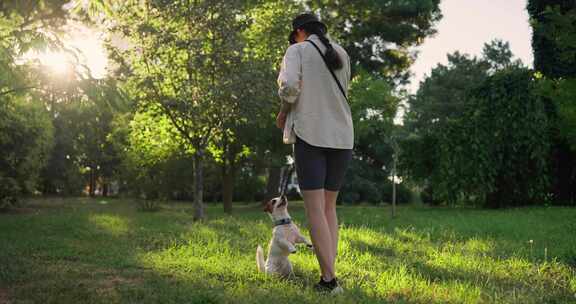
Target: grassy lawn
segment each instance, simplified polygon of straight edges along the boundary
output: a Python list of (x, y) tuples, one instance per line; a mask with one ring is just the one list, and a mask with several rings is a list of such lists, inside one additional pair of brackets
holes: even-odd
[[(18, 213), (0, 214), (0, 303), (251, 303), (576, 303), (576, 208), (532, 208), (497, 211), (417, 207), (399, 207), (397, 219), (390, 220), (388, 207), (339, 207), (342, 226), (338, 266), (338, 272), (347, 294), (334, 298), (316, 295), (310, 287), (319, 277), (315, 257), (304, 248), (290, 257), (298, 277), (288, 281), (268, 277), (255, 271), (255, 249), (258, 244), (266, 245), (271, 235), (271, 223), (257, 205), (237, 205), (234, 216), (224, 216), (220, 206), (208, 207), (206, 223), (192, 223), (192, 205), (185, 203), (166, 204), (161, 211), (154, 213), (138, 212), (133, 201), (111, 199), (102, 205), (98, 199), (50, 199), (29, 201), (27, 209)], [(305, 227), (302, 203), (291, 203), (290, 210), (297, 223)]]

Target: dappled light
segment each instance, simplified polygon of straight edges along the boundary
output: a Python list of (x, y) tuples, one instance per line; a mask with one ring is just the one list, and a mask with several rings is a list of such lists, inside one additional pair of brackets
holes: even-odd
[(103, 214), (90, 215), (89, 220), (90, 222), (102, 230), (115, 236), (119, 236), (127, 234), (129, 229), (128, 220), (122, 217), (113, 215)]
[[(208, 208), (213, 218), (203, 223), (192, 222), (188, 206), (168, 204), (161, 213), (137, 213), (137, 203), (115, 200), (104, 206), (93, 200), (79, 206), (77, 201), (51, 208), (40, 200), (31, 206), (45, 206), (37, 216), (2, 217), (0, 222), (1, 244), (7, 250), (0, 257), (27, 250), (50, 260), (58, 258), (59, 262), (35, 275), (30, 272), (43, 262), (34, 258), (21, 256), (17, 260), (23, 272), (36, 279), (51, 273), (52, 283), (36, 285), (37, 291), (47, 290), (74, 278), (80, 272), (66, 273), (74, 264), (96, 274), (90, 280), (96, 287), (87, 291), (89, 296), (122, 302), (142, 296), (153, 302), (163, 295), (198, 297), (220, 302), (275, 300), (282, 303), (297, 297), (301, 303), (329, 302), (318, 298), (307, 286), (316, 279), (317, 264), (313, 253), (304, 247), (290, 257), (295, 266), (296, 277), (287, 281), (266, 276), (257, 272), (254, 257), (256, 245), (266, 243), (271, 233), (268, 218), (253, 206), (238, 207), (240, 217), (228, 217), (213, 207)], [(520, 253), (524, 242), (515, 239), (515, 229), (495, 237), (481, 236), (469, 231), (483, 224), (477, 220), (486, 214), (470, 214), (471, 222), (467, 227), (459, 225), (457, 218), (444, 218), (445, 211), (404, 207), (399, 210), (401, 221), (380, 227), (365, 226), (365, 222), (386, 209), (369, 207), (361, 218), (356, 215), (355, 207), (343, 207), (338, 211), (348, 223), (341, 231), (338, 271), (349, 293), (342, 300), (346, 302), (399, 301), (410, 303), (435, 302), (489, 302), (538, 303), (553, 299), (561, 302), (570, 298), (576, 290), (575, 270), (558, 256), (545, 261), (541, 255), (527, 255)], [(15, 224), (28, 227), (23, 237), (30, 238), (41, 231), (59, 232), (50, 236), (49, 241), (6, 244), (17, 235), (6, 231)], [(533, 215), (520, 210), (502, 218), (514, 218), (521, 223), (530, 223)], [(293, 202), (293, 215), (296, 221), (305, 226), (301, 204)], [(546, 229), (533, 236), (537, 239), (556, 228), (559, 223), (549, 222)], [(3, 273), (4, 280), (17, 280), (18, 273)], [(573, 210), (555, 215), (567, 218), (576, 216)], [(77, 228), (61, 230), (63, 221)], [(79, 208), (73, 214), (61, 208), (72, 207)], [(52, 294), (50, 300), (62, 299), (58, 294)], [(113, 280), (115, 285), (106, 285), (107, 280)], [(422, 226), (422, 221), (436, 224)], [(74, 235), (81, 236), (81, 240), (74, 240)], [(507, 242), (507, 248), (497, 248)], [(61, 248), (53, 252), (49, 248)]]

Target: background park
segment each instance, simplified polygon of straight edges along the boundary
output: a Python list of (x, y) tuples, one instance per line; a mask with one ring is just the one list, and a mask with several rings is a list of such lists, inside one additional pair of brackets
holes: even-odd
[[(0, 2), (0, 303), (576, 303), (576, 74), (576, 2), (571, 0), (485, 1), (459, 0), (385, 0), (381, 1), (273, 0), (4, 0)], [(281, 175), (290, 159), (291, 147), (283, 144), (274, 120), (280, 105), (275, 82), (293, 17), (304, 11), (317, 12), (352, 59), (353, 79), (349, 94), (355, 129), (354, 157), (338, 202), (341, 232), (337, 271), (346, 292), (335, 298), (319, 295), (310, 288), (319, 275), (314, 254), (304, 248), (291, 256), (297, 277), (283, 281), (257, 272), (254, 256), (257, 244), (266, 245), (273, 226), (260, 203), (278, 194)], [(307, 234), (303, 206), (297, 187), (291, 187), (289, 212)], [(529, 54), (515, 54), (517, 44), (498, 36), (508, 29)], [(473, 44), (478, 50), (472, 55), (465, 50)]]

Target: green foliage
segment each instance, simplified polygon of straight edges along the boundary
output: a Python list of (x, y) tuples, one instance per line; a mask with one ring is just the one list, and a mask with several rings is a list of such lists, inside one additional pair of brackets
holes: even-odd
[(5, 203), (9, 201), (13, 202), (16, 195), (31, 193), (36, 189), (39, 173), (45, 164), (52, 147), (53, 128), (46, 111), (33, 100), (21, 98), (17, 99), (7, 100), (0, 99), (0, 152), (0, 177), (5, 191), (0, 191), (0, 201)]
[[(223, 177), (234, 176), (234, 172), (255, 148), (248, 143), (259, 144), (263, 141), (253, 141), (265, 123), (273, 127), (270, 107), (273, 96), (272, 84), (269, 80), (273, 70), (270, 60), (273, 56), (264, 48), (250, 49), (248, 38), (257, 39), (264, 38), (269, 29), (260, 27), (265, 9), (258, 13), (258, 3), (212, 0), (191, 3), (177, 2), (172, 3), (131, 1), (113, 13), (117, 25), (114, 30), (130, 41), (131, 47), (126, 50), (118, 49), (113, 50), (113, 58), (122, 65), (118, 72), (129, 88), (139, 107), (145, 110), (149, 108), (162, 112), (189, 147), (189, 152), (194, 153), (195, 191), (200, 218), (201, 212), (203, 178), (202, 167), (206, 159), (206, 152), (211, 152), (224, 168)], [(253, 36), (244, 35), (249, 27), (254, 28)], [(253, 13), (248, 10), (257, 7)], [(258, 44), (253, 40), (252, 45)]]
[(137, 202), (138, 206), (138, 210), (144, 212), (156, 212), (161, 210), (160, 202), (156, 200), (151, 200), (145, 199), (147, 200), (140, 200)]
[[(388, 172), (379, 168), (375, 168), (365, 161), (360, 159), (353, 159), (347, 172), (346, 180), (341, 189), (338, 199), (338, 203), (349, 204), (367, 203), (378, 204), (385, 202), (390, 203), (392, 200), (392, 182), (388, 178)], [(411, 191), (402, 183), (397, 185), (397, 203), (409, 203), (411, 200)]]
[[(495, 190), (494, 174), (506, 166), (506, 174), (522, 176), (523, 167), (517, 169), (511, 164), (504, 164), (505, 161), (520, 161), (513, 154), (521, 154), (522, 149), (514, 147), (509, 150), (503, 148), (499, 151), (494, 150), (493, 134), (509, 134), (507, 122), (517, 129), (536, 131), (542, 141), (542, 147), (547, 147), (549, 141), (541, 134), (546, 131), (547, 125), (538, 125), (530, 126), (526, 120), (513, 121), (509, 119), (525, 112), (535, 116), (540, 102), (517, 87), (525, 85), (528, 92), (533, 93), (532, 85), (520, 75), (522, 63), (518, 60), (514, 60), (508, 43), (496, 40), (485, 44), (482, 58), (471, 57), (457, 52), (448, 56), (448, 65), (439, 64), (421, 84), (417, 94), (408, 98), (409, 108), (405, 121), (405, 129), (409, 134), (400, 139), (401, 152), (400, 169), (403, 176), (420, 184), (426, 191), (427, 200), (436, 204), (443, 200), (453, 203), (458, 201), (473, 202), (480, 204), (487, 202), (487, 195)], [(537, 150), (537, 156), (533, 156), (537, 165), (528, 167), (540, 173), (543, 150)], [(490, 199), (491, 202), (499, 201), (503, 204), (519, 204), (526, 197), (521, 195), (519, 201), (511, 202), (511, 197)], [(533, 102), (522, 105), (520, 97), (505, 93), (508, 89)], [(500, 144), (511, 144), (518, 132), (514, 132), (513, 136), (508, 138)], [(502, 71), (510, 71), (509, 79), (501, 75)], [(523, 138), (513, 144), (523, 145)], [(501, 121), (497, 120), (498, 115), (504, 115)], [(503, 154), (507, 155), (505, 160), (501, 159)], [(520, 179), (516, 185), (524, 183)]]
[[(363, 161), (379, 170), (390, 171), (389, 167), (392, 160), (392, 144), (390, 139), (393, 128), (393, 121), (396, 114), (400, 99), (394, 92), (392, 87), (386, 80), (375, 77), (365, 72), (360, 72), (352, 81), (350, 91), (350, 104), (355, 132), (355, 152)], [(350, 174), (354, 174), (353, 170)]]
[(408, 69), (414, 61), (415, 57), (410, 48), (422, 43), (424, 38), (435, 33), (434, 25), (442, 18), (439, 6), (440, 0), (405, 1), (401, 0), (381, 1), (366, 1), (348, 0), (340, 1), (318, 0), (308, 0), (304, 1), (311, 9), (321, 11), (323, 20), (329, 27), (329, 33), (340, 41), (353, 59), (353, 66), (381, 76), (394, 83), (407, 83), (409, 76)]
[(41, 174), (42, 182), (42, 193), (47, 194), (72, 195), (80, 195), (87, 181), (82, 174), (84, 170), (79, 162), (82, 152), (77, 144), (78, 138), (82, 131), (78, 126), (81, 122), (80, 107), (76, 104), (71, 104), (65, 107), (61, 106), (58, 115), (51, 120), (54, 126), (54, 147), (47, 164)]
[[(129, 115), (116, 117), (116, 128), (113, 135), (116, 149), (122, 151), (122, 171), (119, 176), (125, 184), (125, 190), (149, 200), (171, 197), (169, 193), (179, 188), (171, 183), (177, 182), (182, 183), (189, 182), (188, 189), (191, 185), (190, 174), (183, 178), (169, 178), (174, 175), (188, 172), (192, 172), (190, 159), (181, 154), (183, 142), (180, 138), (179, 134), (166, 116), (156, 112), (150, 111), (136, 113), (133, 117)], [(181, 170), (187, 167), (191, 168), (188, 170)]]
[(428, 186), (425, 186), (422, 191), (420, 195), (423, 203), (428, 204), (432, 206), (438, 206), (442, 204), (442, 201), (435, 197), (434, 193), (432, 188)]
[(551, 167), (553, 199), (558, 203), (565, 204), (576, 204), (576, 153), (574, 153), (574, 132), (576, 104), (574, 100), (576, 69), (576, 4), (572, 1), (539, 1), (531, 0), (528, 4), (533, 30), (534, 65), (542, 79), (543, 96), (548, 102), (547, 112), (552, 119), (553, 129), (551, 136), (553, 145), (550, 157)]
[[(408, 177), (421, 184), (435, 188), (436, 184), (441, 183), (444, 177), (440, 171), (439, 166), (442, 155), (440, 148), (443, 144), (442, 137), (447, 127), (459, 118), (469, 102), (467, 96), (470, 91), (485, 80), (492, 65), (486, 59), (470, 58), (470, 56), (457, 52), (448, 55), (448, 65), (440, 64), (432, 70), (431, 74), (421, 83), (416, 95), (409, 97), (408, 102), (409, 107), (405, 117), (405, 129), (410, 132), (406, 137), (400, 139), (402, 154), (399, 166), (403, 176)], [(489, 50), (489, 46), (485, 45), (485, 51)]]
[(238, 175), (235, 180), (234, 193), (234, 200), (236, 201), (247, 202), (262, 201), (266, 193), (264, 193), (266, 189), (266, 181), (264, 177), (255, 168), (251, 166), (244, 166), (239, 170)]
[(540, 82), (540, 93), (544, 98), (548, 98), (553, 101), (557, 111), (557, 127), (561, 136), (570, 144), (572, 152), (576, 154), (576, 101), (576, 78), (561, 79), (555, 80), (543, 78)]
[[(379, 203), (383, 201), (388, 201), (391, 197), (391, 183), (387, 177), (391, 174), (392, 160), (394, 150), (396, 131), (394, 125), (394, 120), (400, 101), (399, 97), (387, 80), (374, 76), (367, 72), (361, 71), (352, 80), (350, 91), (350, 104), (355, 131), (355, 156), (348, 171), (346, 181), (343, 186), (339, 202), (355, 203), (362, 202)], [(399, 196), (400, 202), (407, 202), (406, 196)]]
[[(103, 160), (105, 146), (106, 118), (103, 114), (107, 108), (77, 111), (76, 106), (69, 101), (83, 105), (102, 106), (117, 100), (113, 87), (92, 79), (87, 79), (78, 66), (65, 76), (59, 77), (47, 73), (47, 69), (39, 64), (38, 60), (28, 60), (22, 55), (28, 55), (32, 52), (61, 51), (66, 49), (61, 40), (61, 29), (70, 16), (69, 6), (75, 3), (62, 0), (35, 0), (33, 1), (3, 1), (0, 5), (0, 102), (22, 98), (33, 99), (45, 113), (47, 108), (55, 128), (55, 140), (53, 153), (49, 158), (49, 165), (41, 172), (42, 186), (38, 189), (46, 193), (78, 194), (84, 185), (82, 171), (86, 166), (93, 167), (93, 171), (101, 171), (100, 177), (111, 177), (112, 156)], [(87, 5), (92, 5), (101, 0), (81, 1)], [(66, 50), (77, 57), (77, 50)], [(36, 177), (29, 182), (36, 185)], [(113, 153), (108, 150), (107, 157)]]
[(47, 166), (42, 174), (44, 193), (66, 195), (79, 195), (87, 183), (92, 195), (97, 183), (105, 188), (110, 183), (117, 172), (115, 170), (120, 161), (119, 156), (120, 151), (116, 150), (111, 137), (114, 116), (119, 114), (118, 110), (121, 110), (121, 97), (115, 93), (115, 88), (103, 83), (85, 81), (78, 79), (68, 83), (70, 91), (61, 92), (57, 90), (49, 91), (43, 96), (47, 102), (55, 129), (55, 146)]
[(387, 182), (387, 175), (383, 170), (379, 170), (371, 167), (365, 162), (359, 160), (353, 159), (350, 164), (346, 178), (346, 182), (342, 185), (338, 199), (338, 203), (346, 203), (353, 204), (363, 202), (367, 202), (377, 204), (381, 203), (383, 198), (381, 191), (382, 185)]
[(576, 76), (576, 58), (574, 54), (576, 50), (574, 46), (575, 37), (574, 24), (576, 8), (574, 1), (560, 0), (529, 0), (527, 8), (531, 18), (531, 22), (533, 30), (532, 45), (534, 52), (534, 68), (548, 77), (554, 78), (559, 77), (572, 77)]
[(409, 111), (406, 118), (406, 123), (409, 129), (420, 134), (432, 134), (444, 125), (450, 123), (452, 119), (457, 119), (468, 103), (467, 96), (470, 91), (484, 81), (487, 76), (501, 69), (521, 66), (521, 62), (513, 60), (509, 44), (499, 40), (495, 40), (484, 45), (482, 58), (478, 58), (457, 52), (447, 55), (448, 65), (438, 64), (427, 78), (421, 83), (416, 95), (409, 99)]
[(126, 50), (118, 49), (113, 50), (113, 58), (123, 65), (118, 71), (120, 79), (126, 80), (133, 96), (143, 108), (151, 107), (164, 113), (181, 135), (194, 149), (194, 153), (200, 153), (207, 148), (216, 131), (230, 116), (234, 118), (235, 108), (233, 104), (239, 97), (233, 94), (242, 94), (241, 90), (235, 90), (235, 86), (243, 82), (243, 76), (240, 72), (243, 55), (243, 42), (239, 35), (245, 26), (242, 18), (236, 18), (242, 11), (242, 6), (235, 2), (214, 0), (198, 2), (193, 5), (178, 2), (172, 3), (131, 1), (122, 7), (118, 7), (114, 14), (117, 25), (114, 30), (125, 37), (132, 46)]
[(4, 211), (18, 206), (20, 201), (19, 200), (21, 193), (21, 189), (17, 182), (14, 178), (8, 177), (4, 177), (0, 172), (0, 211)]
[[(404, 183), (396, 183), (396, 204), (406, 204), (413, 203), (413, 194), (409, 187)], [(390, 182), (385, 182), (381, 187), (382, 202), (392, 204), (393, 190), (393, 184)]]
[(488, 207), (516, 206), (530, 204), (541, 203), (545, 200), (548, 181), (548, 159), (550, 144), (548, 136), (550, 125), (543, 100), (536, 95), (533, 72), (525, 69), (513, 68), (498, 72), (490, 77), (470, 95), (470, 104), (459, 120), (447, 128), (441, 138), (439, 168), (442, 179), (434, 188), (434, 192), (450, 202), (455, 202), (460, 200), (477, 202)]
[(483, 58), (490, 66), (492, 73), (500, 70), (514, 66), (519, 67), (524, 66), (520, 59), (513, 61), (513, 54), (510, 48), (509, 42), (505, 42), (499, 39), (495, 39), (489, 43), (484, 45), (483, 52)]
[(14, 94), (25, 92), (35, 87), (36, 75), (30, 73), (29, 66), (17, 64), (17, 60), (24, 54), (32, 50), (40, 51), (48, 49), (58, 49), (62, 47), (58, 34), (58, 30), (65, 22), (67, 12), (63, 6), (70, 1), (64, 0), (32, 0), (30, 1), (1, 1), (0, 6), (0, 98)]

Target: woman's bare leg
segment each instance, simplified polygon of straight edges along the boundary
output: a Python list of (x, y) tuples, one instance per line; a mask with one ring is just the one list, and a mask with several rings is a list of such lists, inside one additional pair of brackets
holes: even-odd
[(333, 191), (325, 190), (325, 206), (324, 211), (327, 222), (330, 232), (332, 242), (331, 253), (331, 262), (330, 260), (331, 267), (335, 273), (336, 269), (335, 266), (337, 253), (338, 243), (338, 222), (336, 210), (336, 202), (338, 195), (339, 191)]
[(318, 190), (303, 190), (302, 192), (308, 221), (310, 228), (310, 232), (315, 251), (320, 267), (322, 276), (324, 280), (328, 281), (332, 280), (335, 276), (333, 264), (333, 255), (332, 253), (333, 247), (331, 234), (325, 213), (325, 192), (323, 188)]

